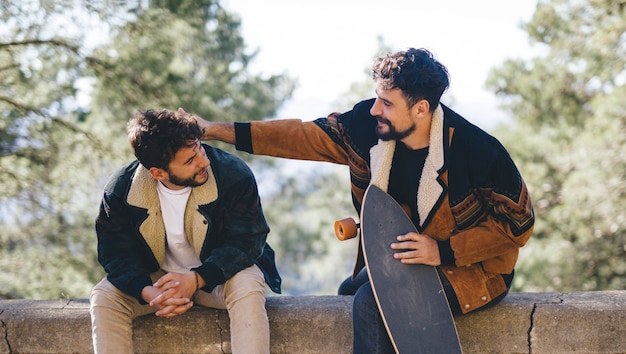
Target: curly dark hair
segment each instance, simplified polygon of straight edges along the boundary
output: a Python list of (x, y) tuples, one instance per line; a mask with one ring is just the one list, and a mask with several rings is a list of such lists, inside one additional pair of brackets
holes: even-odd
[(410, 108), (421, 99), (426, 99), (429, 103), (431, 112), (434, 112), (439, 103), (441, 96), (447, 89), (449, 85), (449, 75), (446, 67), (436, 60), (433, 54), (429, 51), (425, 49), (419, 49), (411, 48), (405, 51), (401, 51), (394, 53), (389, 53), (376, 59), (373, 65), (372, 72), (373, 78), (383, 89), (388, 90), (396, 88), (400, 89), (407, 100), (408, 107)]
[(198, 124), (196, 119), (192, 116), (184, 116), (177, 112), (164, 109), (159, 110), (148, 110), (144, 112), (138, 111), (133, 119), (127, 125), (128, 138), (134, 153), (136, 157), (142, 165), (148, 169), (154, 167), (169, 171), (169, 164), (174, 158), (177, 151), (183, 147), (192, 147), (203, 135), (203, 130)]

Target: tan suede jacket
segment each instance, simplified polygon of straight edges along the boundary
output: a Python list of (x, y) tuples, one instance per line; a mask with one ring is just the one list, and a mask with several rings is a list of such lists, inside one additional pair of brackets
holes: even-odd
[[(519, 248), (525, 244), (531, 235), (534, 223), (534, 215), (531, 200), (523, 180), (505, 148), (496, 139), (441, 104), (433, 114), (428, 155), (421, 175), (417, 199), (420, 225), (416, 225), (419, 231), (441, 241), (449, 240), (454, 256), (454, 265), (440, 267), (454, 288), (463, 314), (479, 308), (507, 290), (502, 274), (511, 274), (517, 261)], [(235, 124), (236, 146), (240, 150), (256, 154), (295, 159), (321, 161), (349, 165), (353, 203), (359, 214), (364, 192), (370, 182), (387, 191), (395, 141), (378, 141), (375, 131), (377, 120), (368, 113), (374, 100), (359, 102), (351, 111), (306, 122), (296, 119), (267, 121)], [(360, 247), (354, 273), (364, 266)]]

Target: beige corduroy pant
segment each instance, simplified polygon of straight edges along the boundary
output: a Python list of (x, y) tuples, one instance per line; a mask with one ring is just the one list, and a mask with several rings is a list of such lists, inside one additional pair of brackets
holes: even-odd
[[(264, 277), (258, 266), (254, 265), (241, 271), (223, 284), (218, 286), (210, 293), (199, 291), (195, 298), (195, 305), (227, 310), (229, 315), (232, 353), (269, 353), (270, 341), (269, 325), (265, 305), (265, 286)], [(92, 325), (92, 338), (95, 353), (133, 353), (132, 330), (132, 320), (137, 317), (157, 312), (155, 308), (148, 305), (142, 305), (133, 297), (121, 292), (105, 278), (93, 288), (90, 298), (90, 309)], [(154, 281), (162, 276), (165, 272), (158, 272), (152, 275)], [(202, 332), (202, 327), (197, 329)]]

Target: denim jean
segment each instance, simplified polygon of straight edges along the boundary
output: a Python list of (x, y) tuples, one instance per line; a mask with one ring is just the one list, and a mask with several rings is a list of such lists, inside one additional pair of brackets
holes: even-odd
[[(389, 353), (396, 353), (387, 333), (381, 316), (379, 312), (366, 270), (364, 267), (353, 280), (350, 276), (339, 286), (338, 295), (354, 295), (353, 306), (353, 353), (357, 354), (372, 353), (380, 354)], [(455, 293), (451, 285), (447, 279), (437, 267), (452, 313), (456, 316), (462, 313)], [(481, 309), (490, 307), (498, 303), (508, 294), (504, 293), (493, 300)]]

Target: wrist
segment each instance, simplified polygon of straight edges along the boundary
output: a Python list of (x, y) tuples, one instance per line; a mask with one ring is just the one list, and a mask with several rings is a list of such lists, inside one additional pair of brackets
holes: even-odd
[(192, 271), (194, 275), (196, 287), (195, 290), (196, 293), (199, 289), (199, 278), (198, 280), (199, 276), (198, 273), (196, 271)]
[(145, 303), (150, 303), (154, 297), (154, 295), (152, 292), (153, 287), (151, 286), (145, 286), (141, 291), (140, 296), (141, 294), (141, 297)]
[(437, 241), (438, 251), (439, 249), (440, 264), (444, 266), (451, 266), (455, 265), (455, 255), (450, 243), (450, 239), (443, 241)]

